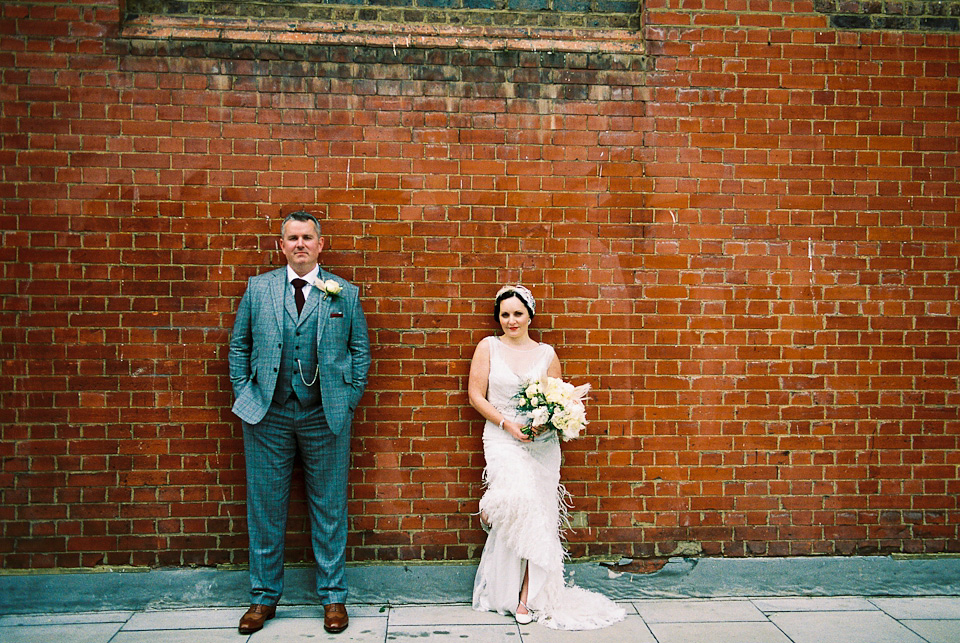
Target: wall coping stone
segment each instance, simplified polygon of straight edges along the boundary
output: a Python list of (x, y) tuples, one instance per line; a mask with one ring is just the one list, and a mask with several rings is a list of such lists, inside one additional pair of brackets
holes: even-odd
[(467, 26), (360, 22), (350, 23), (318, 21), (300, 21), (291, 26), (291, 21), (241, 18), (216, 18), (150, 15), (133, 17), (124, 22), (121, 33), (125, 38), (204, 40), (224, 40), (242, 42), (264, 42), (281, 44), (381, 46), (537, 51), (606, 52), (641, 54), (644, 50), (644, 44), (639, 32), (625, 29), (557, 29), (534, 27)]

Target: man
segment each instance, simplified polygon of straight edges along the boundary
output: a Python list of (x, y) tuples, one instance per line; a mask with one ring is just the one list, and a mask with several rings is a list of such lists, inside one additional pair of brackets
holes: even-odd
[(317, 567), (316, 590), (325, 609), (324, 628), (333, 633), (344, 631), (348, 624), (344, 572), (347, 526), (347, 484), (351, 419), (365, 388), (371, 359), (367, 328), (356, 286), (318, 267), (318, 258), (325, 245), (317, 219), (304, 211), (289, 214), (282, 224), (280, 245), (288, 266), (251, 278), (238, 308), (229, 348), (229, 373), (236, 399), (232, 411), (242, 419), (246, 468), (248, 525), (250, 546), (251, 606), (238, 623), (240, 634), (256, 633), (274, 614), (283, 589), (284, 544), (294, 455), (300, 453), (307, 490), (312, 546)]

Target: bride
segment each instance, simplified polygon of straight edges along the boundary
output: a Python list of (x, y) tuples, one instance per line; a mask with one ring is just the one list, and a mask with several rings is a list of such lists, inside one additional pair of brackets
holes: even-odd
[(488, 535), (474, 584), (473, 609), (514, 615), (519, 624), (537, 621), (553, 629), (572, 630), (597, 629), (623, 620), (625, 611), (603, 595), (564, 584), (563, 565), (566, 554), (560, 539), (560, 529), (566, 525), (566, 491), (560, 481), (560, 442), (555, 430), (533, 437), (524, 434), (523, 418), (518, 416), (514, 398), (523, 382), (544, 375), (561, 378), (561, 365), (552, 346), (534, 341), (529, 335), (529, 327), (535, 313), (535, 299), (529, 289), (518, 285), (502, 288), (496, 295), (494, 311), (504, 333), (500, 337), (489, 336), (479, 343), (472, 358), (468, 388), (470, 404), (485, 417), (483, 442), (486, 465), (484, 475), (485, 491), (480, 501), (480, 521)]

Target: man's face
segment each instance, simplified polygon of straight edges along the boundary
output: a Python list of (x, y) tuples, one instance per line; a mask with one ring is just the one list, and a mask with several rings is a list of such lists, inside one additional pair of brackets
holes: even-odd
[(298, 275), (303, 276), (312, 270), (318, 263), (318, 257), (324, 246), (324, 239), (318, 236), (316, 229), (312, 222), (291, 220), (285, 225), (281, 239), (281, 249), (286, 257), (288, 263)]

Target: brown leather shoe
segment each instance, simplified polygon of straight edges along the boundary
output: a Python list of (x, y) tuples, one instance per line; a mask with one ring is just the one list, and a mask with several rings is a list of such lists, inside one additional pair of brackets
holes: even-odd
[(324, 628), (327, 632), (334, 633), (338, 633), (343, 631), (347, 628), (349, 620), (346, 608), (343, 603), (332, 603), (324, 606), (325, 611), (324, 624)]
[(258, 631), (263, 628), (265, 622), (275, 616), (276, 610), (276, 605), (252, 604), (244, 615), (241, 617), (238, 628), (239, 633), (244, 634), (251, 634)]

